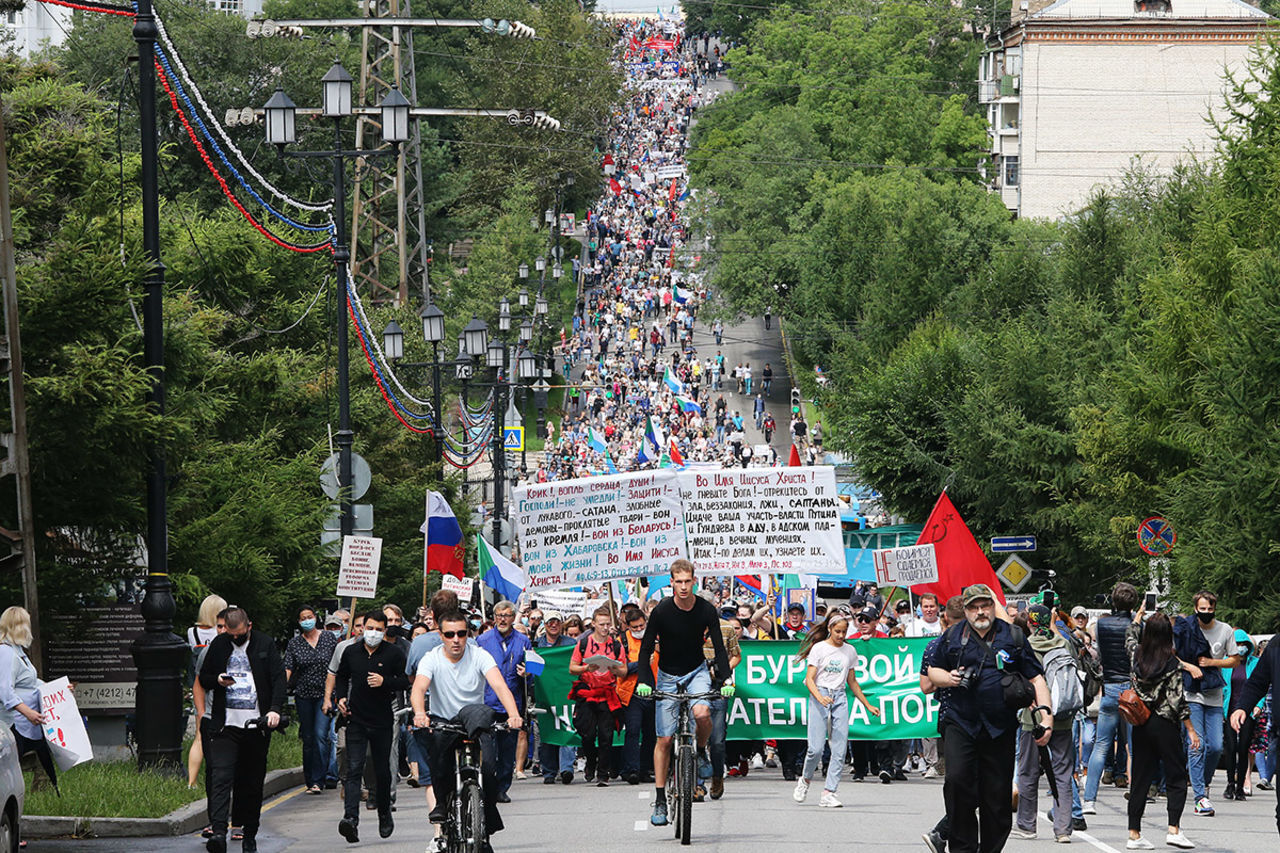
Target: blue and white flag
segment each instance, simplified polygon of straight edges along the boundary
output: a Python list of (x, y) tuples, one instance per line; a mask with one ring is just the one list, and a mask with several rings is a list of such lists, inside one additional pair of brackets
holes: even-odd
[(482, 581), (504, 599), (511, 601), (517, 600), (528, 584), (528, 578), (524, 570), (488, 544), (481, 536), (477, 535), (477, 554)]
[(669, 389), (677, 396), (681, 396), (685, 394), (685, 390), (684, 383), (672, 374), (670, 368), (666, 368), (664, 374), (664, 382)]
[(588, 427), (587, 442), (590, 449), (596, 452), (603, 453), (607, 453), (607, 445), (604, 435), (591, 427)]
[(664, 444), (664, 438), (660, 428), (653, 420), (651, 416), (646, 416), (646, 427), (637, 456), (637, 461), (641, 464), (658, 461), (663, 452)]
[(682, 291), (678, 285), (673, 285), (673, 298), (676, 303), (682, 305), (687, 302), (689, 295), (687, 291)]
[(700, 415), (702, 414), (702, 409), (696, 401), (690, 398), (677, 395), (676, 400), (680, 407), (682, 412), (686, 413), (691, 412), (695, 412)]

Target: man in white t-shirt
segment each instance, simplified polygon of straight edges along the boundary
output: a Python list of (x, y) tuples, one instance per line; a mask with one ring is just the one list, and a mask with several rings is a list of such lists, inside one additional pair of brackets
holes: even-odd
[(939, 636), (943, 628), (940, 616), (940, 609), (937, 596), (932, 593), (924, 593), (919, 597), (920, 617), (909, 621), (906, 630), (906, 636), (914, 638)]
[[(455, 787), (457, 735), (430, 729), (425, 700), (429, 692), (432, 715), (453, 721), (468, 706), (484, 706), (486, 685), (492, 689), (508, 716), (507, 722), (511, 729), (520, 729), (522, 722), (515, 700), (495, 660), (489, 652), (468, 643), (468, 623), (465, 614), (455, 610), (441, 615), (437, 621), (442, 644), (425, 655), (419, 663), (411, 694), (415, 727), (426, 729), (425, 746), (436, 803), (430, 814), (431, 823), (444, 823)], [(496, 766), (497, 750), (493, 732), (481, 734), (482, 776), (486, 831), (490, 835), (502, 829), (503, 823), (496, 804), (498, 789)], [(488, 841), (483, 846), (488, 853)]]
[[(1200, 739), (1200, 748), (1188, 750), (1188, 770), (1194, 797), (1194, 813), (1199, 816), (1212, 816), (1216, 811), (1207, 794), (1223, 748), (1224, 708), (1224, 687), (1198, 690), (1188, 688), (1185, 692), (1191, 722)], [(1228, 670), (1221, 673), (1222, 681), (1230, 681), (1230, 669), (1240, 665), (1242, 660), (1232, 626), (1216, 619), (1217, 595), (1207, 590), (1200, 590), (1193, 598), (1194, 616), (1209, 646), (1210, 654), (1184, 663), (1193, 663), (1206, 673), (1213, 669)], [(1199, 686), (1200, 679), (1195, 679), (1190, 687)]]

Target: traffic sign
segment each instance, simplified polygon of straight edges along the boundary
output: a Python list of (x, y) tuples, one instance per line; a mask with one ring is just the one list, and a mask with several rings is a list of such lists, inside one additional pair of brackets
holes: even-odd
[(1037, 550), (1037, 541), (1035, 536), (1004, 536), (991, 538), (991, 549), (993, 553), (1020, 552), (1033, 552)]
[(1167, 555), (1176, 543), (1176, 533), (1170, 523), (1164, 518), (1156, 516), (1148, 518), (1141, 523), (1137, 532), (1138, 544), (1143, 551), (1154, 557), (1161, 557)]
[(510, 452), (524, 450), (524, 426), (505, 426), (503, 437), (503, 450)]
[[(367, 492), (371, 482), (371, 470), (366, 460), (357, 453), (352, 452), (352, 474), (353, 482), (351, 492), (351, 500), (360, 499)], [(325, 460), (321, 467), (320, 482), (325, 495), (332, 499), (337, 499), (339, 495), (338, 470), (340, 458), (339, 453), (333, 453)]]
[(1031, 576), (1032, 572), (1031, 567), (1016, 555), (1011, 555), (996, 571), (997, 576), (1008, 589), (1015, 593), (1019, 592)]

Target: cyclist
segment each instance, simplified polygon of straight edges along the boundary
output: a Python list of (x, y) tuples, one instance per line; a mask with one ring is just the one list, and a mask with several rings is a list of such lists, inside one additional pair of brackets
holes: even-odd
[[(486, 684), (494, 692), (508, 716), (508, 724), (511, 729), (520, 729), (522, 722), (515, 700), (496, 661), (488, 651), (468, 643), (468, 619), (461, 611), (451, 610), (437, 620), (439, 634), (444, 643), (426, 654), (419, 663), (411, 694), (415, 726), (425, 730), (425, 747), (436, 803), (428, 818), (435, 824), (444, 823), (456, 782), (456, 734), (430, 730), (425, 700), (429, 691), (432, 711), (436, 716), (453, 720), (468, 706), (484, 705)], [(503, 825), (496, 803), (498, 792), (496, 765), (497, 751), (493, 731), (481, 734), (482, 778), (486, 833), (490, 835), (501, 830)], [(486, 839), (484, 850), (491, 850)]]
[[(710, 635), (714, 650), (716, 672), (725, 680), (721, 691), (725, 697), (733, 696), (732, 672), (720, 627), (719, 615), (713, 605), (694, 594), (694, 566), (688, 559), (677, 559), (670, 567), (672, 596), (659, 602), (650, 615), (639, 653), (637, 695), (644, 699), (652, 693), (655, 685), (660, 692), (706, 693), (712, 689), (712, 676), (703, 653), (703, 641)], [(679, 706), (675, 700), (659, 699), (656, 709), (656, 741), (654, 759), (656, 797), (651, 823), (659, 827), (668, 824), (665, 788), (673, 739), (678, 722)], [(694, 702), (692, 710), (696, 724), (696, 739), (700, 757), (699, 776), (711, 777), (710, 761), (705, 752), (711, 729), (710, 705), (705, 699)], [(649, 666), (656, 643), (661, 648), (661, 655), (656, 677)]]

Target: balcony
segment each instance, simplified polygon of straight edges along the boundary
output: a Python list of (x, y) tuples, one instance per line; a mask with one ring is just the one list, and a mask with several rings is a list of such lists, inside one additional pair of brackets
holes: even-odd
[(999, 93), (999, 83), (996, 81), (983, 80), (979, 82), (978, 99), (980, 104), (985, 104), (994, 102), (998, 99)]
[(1001, 76), (999, 84), (999, 94), (1000, 98), (1017, 96), (1020, 86), (1020, 75), (1005, 74)]

